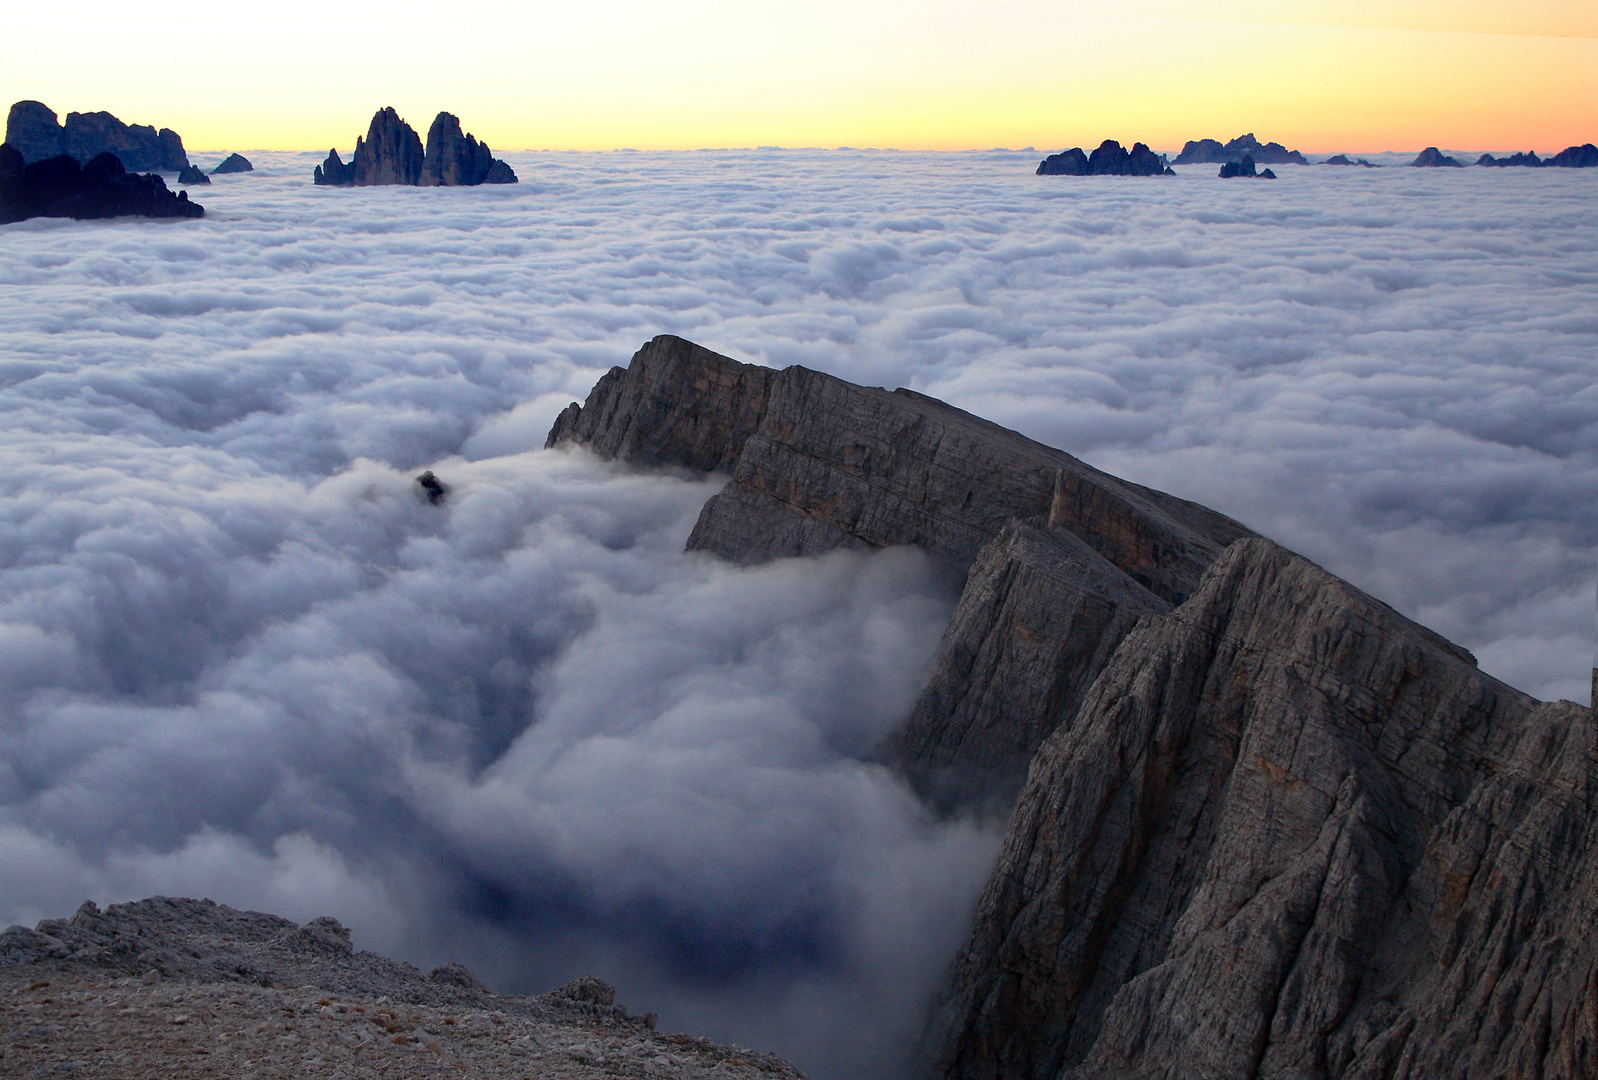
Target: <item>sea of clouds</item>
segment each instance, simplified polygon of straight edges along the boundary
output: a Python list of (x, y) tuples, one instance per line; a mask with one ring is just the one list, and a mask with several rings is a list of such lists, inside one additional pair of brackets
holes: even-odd
[[(0, 925), (155, 893), (197, 895), (301, 918), (332, 913), (354, 926), (357, 944), (429, 964), (458, 957), (502, 989), (539, 990), (592, 971), (664, 1024), (785, 1053), (819, 1078), (893, 1074), (992, 862), (1003, 822), (935, 819), (866, 752), (906, 714), (955, 598), (917, 552), (846, 553), (738, 570), (680, 549), (715, 478), (643, 473), (541, 445), (555, 413), (654, 334), (671, 331), (743, 360), (811, 366), (858, 382), (916, 388), (1066, 449), (1111, 472), (1210, 504), (1303, 553), (1475, 651), (1486, 670), (1538, 696), (1587, 700), (1598, 518), (1598, 175), (1583, 171), (1281, 168), (1278, 182), (1218, 181), (1207, 166), (1169, 179), (1036, 178), (1034, 153), (738, 152), (507, 155), (523, 182), (481, 189), (312, 189), (313, 154), (251, 154), (259, 169), (197, 190), (202, 222), (29, 222), (0, 228)], [(452, 487), (444, 505), (429, 505), (413, 481), (429, 468)]]

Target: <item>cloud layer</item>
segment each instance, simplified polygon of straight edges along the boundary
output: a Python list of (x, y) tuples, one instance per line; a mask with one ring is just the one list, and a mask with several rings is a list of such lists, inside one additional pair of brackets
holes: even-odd
[[(1276, 184), (1033, 178), (1034, 155), (771, 152), (513, 156), (514, 189), (311, 189), (312, 155), (255, 155), (257, 173), (215, 179), (203, 222), (22, 223), (0, 233), (0, 447), (9, 484), (0, 509), (0, 866), (0, 921), (30, 921), (96, 899), (176, 892), (355, 924), (360, 943), (428, 962), (456, 955), (505, 988), (539, 989), (592, 969), (671, 1024), (784, 1051), (820, 1077), (888, 1073), (908, 1042), (995, 849), (996, 824), (931, 821), (897, 782), (860, 759), (916, 693), (953, 598), (914, 552), (838, 555), (738, 571), (680, 550), (712, 481), (645, 474), (538, 448), (555, 413), (655, 332), (676, 332), (736, 357), (932, 393), (1125, 475), (1228, 511), (1476, 651), (1485, 669), (1539, 696), (1586, 699), (1598, 515), (1598, 294), (1591, 180), (1576, 172), (1287, 169)], [(442, 508), (420, 499), (411, 478), (429, 467), (453, 487)]]

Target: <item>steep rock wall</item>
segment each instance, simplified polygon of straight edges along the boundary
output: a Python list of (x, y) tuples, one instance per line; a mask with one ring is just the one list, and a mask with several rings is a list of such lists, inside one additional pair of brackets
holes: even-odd
[(939, 1077), (1416, 1077), (1593, 1074), (1598, 951), (1575, 929), (1592, 910), (1598, 857), (1589, 841), (1595, 760), (1591, 712), (1568, 703), (1543, 705), (1477, 671), (1468, 654), (1303, 559), (1261, 539), (1236, 543), (1210, 570), (1200, 591), (1170, 614), (1147, 619), (1123, 641), (1076, 716), (1039, 749), (946, 1000)]

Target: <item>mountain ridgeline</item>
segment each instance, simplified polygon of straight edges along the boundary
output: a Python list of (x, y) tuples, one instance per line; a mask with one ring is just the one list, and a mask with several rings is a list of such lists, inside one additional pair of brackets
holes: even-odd
[(1347, 1080), (1598, 1076), (1598, 834), (1598, 741), (1589, 708), (1537, 701), (1479, 671), (1469, 653), (1291, 552), (1199, 504), (1113, 478), (1068, 455), (913, 391), (862, 387), (798, 366), (780, 371), (739, 363), (681, 339), (656, 337), (557, 418), (546, 445), (577, 444), (606, 459), (729, 474), (702, 511), (687, 545), (743, 564), (828, 550), (916, 544), (964, 581), (924, 693), (879, 754), (945, 813), (984, 804), (1011, 811), (1009, 831), (936, 1011), (926, 1073), (941, 1080), (1227, 1077)]
[(508, 164), (493, 157), (489, 146), (462, 130), (458, 117), (441, 111), (430, 126), (425, 147), (417, 132), (389, 106), (375, 113), (364, 140), (358, 136), (351, 162), (344, 163), (334, 148), (324, 163), (313, 170), (314, 184), (321, 186), (469, 186), (517, 183), (517, 176)]

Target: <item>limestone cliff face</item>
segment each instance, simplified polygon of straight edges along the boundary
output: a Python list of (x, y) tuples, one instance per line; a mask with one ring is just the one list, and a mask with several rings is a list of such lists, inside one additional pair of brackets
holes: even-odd
[(463, 133), (458, 117), (446, 112), (440, 112), (429, 129), (420, 181), (421, 186), (474, 186), (486, 183), (516, 183), (516, 176), (507, 164), (494, 158), (488, 145), (477, 141), (470, 133)]
[(980, 803), (1009, 805), (1041, 740), (1075, 714), (1075, 705), (1135, 620), (1183, 600), (1225, 545), (1249, 530), (1197, 505), (1108, 476), (1065, 454), (918, 393), (858, 386), (802, 367), (777, 371), (734, 361), (678, 338), (663, 335), (600, 379), (584, 405), (570, 405), (551, 430), (547, 445), (576, 442), (609, 459), (731, 473), (731, 480), (704, 508), (687, 545), (742, 564), (830, 550), (915, 544), (967, 578), (959, 606), (943, 641), (934, 678), (903, 727), (878, 750), (944, 810)]
[(1025, 777), (1027, 764), (1044, 739), (1075, 716), (1082, 697), (1139, 618), (1170, 610), (1171, 605), (1142, 587), (1067, 530), (1039, 528), (1016, 519), (978, 554), (945, 634), (934, 673), (904, 727), (882, 748), (885, 759), (899, 765), (940, 808), (947, 810), (985, 802), (1007, 813)]
[(423, 146), (419, 136), (390, 106), (374, 114), (364, 141), (358, 137), (351, 164), (355, 170), (355, 186), (416, 185), (420, 181), (424, 155)]
[(1595, 1075), (1598, 1046), (1591, 1033), (1598, 997), (1598, 949), (1576, 928), (1598, 902), (1598, 849), (1593, 848), (1595, 742), (1590, 711), (1567, 703), (1543, 705), (1477, 671), (1467, 654), (1295, 555), (1259, 539), (1233, 545), (1183, 606), (1145, 621), (1123, 641), (1076, 716), (1040, 748), (958, 965), (947, 1007), (940, 1077), (1406, 1077)]
[(1347, 1080), (1598, 1076), (1598, 748), (1591, 710), (1568, 703), (1542, 704), (1478, 671), (1470, 654), (1305, 560), (1198, 506), (1106, 476), (1075, 459), (916, 393), (860, 387), (797, 366), (780, 372), (738, 363), (677, 338), (658, 337), (559, 416), (547, 445), (577, 442), (608, 458), (731, 474), (703, 511), (688, 546), (744, 562), (842, 547), (916, 543), (966, 576), (930, 685), (883, 752), (943, 809), (1011, 799), (1026, 768), (1004, 845), (937, 1014), (935, 1075), (941, 1080), (1236, 1077)]
[(1211, 560), (1233, 539), (1251, 534), (1244, 526), (1196, 504), (1113, 478), (1066, 454), (914, 391), (864, 387), (798, 366), (779, 371), (739, 363), (677, 338), (662, 335), (642, 347), (628, 369), (614, 369), (597, 383), (584, 406), (569, 406), (552, 429), (547, 445), (582, 442), (599, 454), (633, 462), (731, 471), (731, 483), (707, 504), (688, 544), (742, 563), (850, 547), (916, 544), (962, 572), (1014, 517), (1053, 524), (1072, 533), (1146, 589), (1173, 602), (1186, 598)]

